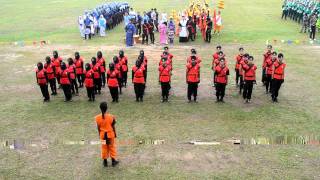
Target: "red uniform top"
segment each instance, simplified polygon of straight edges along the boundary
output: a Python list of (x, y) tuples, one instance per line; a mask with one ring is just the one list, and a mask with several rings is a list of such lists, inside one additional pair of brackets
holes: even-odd
[(215, 81), (216, 83), (227, 84), (228, 80), (229, 70), (227, 66), (226, 68), (226, 66), (222, 68), (221, 66), (216, 66), (215, 69), (216, 76), (215, 77)]
[(36, 72), (36, 76), (38, 85), (46, 85), (47, 83), (46, 73), (45, 69), (39, 70), (41, 71), (37, 70)]
[(214, 59), (219, 59), (219, 55), (217, 51), (214, 55), (213, 53), (213, 59), (216, 60)]
[(107, 73), (107, 82), (109, 87), (118, 87), (119, 85), (118, 81), (119, 75), (119, 71), (115, 70), (112, 71), (108, 70)]
[[(201, 63), (201, 58), (197, 56), (196, 57), (196, 63), (199, 64)], [(192, 56), (189, 56), (187, 59), (187, 63), (191, 63), (192, 61)]]
[(97, 58), (97, 64), (101, 65), (99, 66), (100, 70), (100, 73), (102, 73), (106, 72), (105, 61), (106, 60), (102, 57), (103, 58), (98, 59), (100, 58)]
[(56, 78), (55, 77), (55, 66), (52, 64), (51, 63), (49, 64), (45, 63), (47, 64), (44, 64), (44, 68), (46, 71), (47, 76), (49, 80)]
[(272, 60), (272, 58), (268, 58), (265, 62), (265, 67), (267, 76), (268, 75), (272, 75), (273, 71), (273, 64), (274, 64)]
[(145, 84), (145, 80), (144, 75), (145, 71), (145, 67), (141, 65), (141, 67), (139, 68), (135, 66), (132, 69), (133, 79), (133, 83), (140, 83)]
[(100, 77), (100, 72), (101, 68), (100, 70), (100, 64), (98, 63), (94, 64), (96, 65), (91, 64), (91, 69), (93, 70), (94, 74), (94, 79), (98, 79), (102, 77)]
[(286, 64), (284, 63), (280, 64), (279, 62), (275, 62), (274, 65), (274, 71), (273, 78), (279, 80), (284, 80), (284, 77), (285, 73), (284, 75)]
[(164, 63), (167, 64), (168, 67), (169, 65), (171, 70), (172, 70), (171, 63), (169, 60), (167, 60), (164, 62), (161, 60), (159, 62), (159, 66), (162, 66)]
[(187, 67), (187, 82), (191, 82), (195, 83), (196, 82), (200, 82), (200, 66), (201, 65), (197, 64), (194, 66), (191, 65), (191, 63), (189, 63), (185, 66)]
[(84, 74), (83, 63), (84, 61), (82, 57), (78, 58), (80, 59), (76, 59), (75, 58), (74, 63), (76, 67), (76, 74), (78, 75), (80, 75)]
[(142, 65), (146, 68), (147, 68), (148, 61), (146, 56), (145, 55), (143, 61)]
[(128, 58), (125, 56), (121, 58), (120, 56), (118, 58), (120, 63), (121, 63), (123, 73), (124, 72), (128, 72)]
[(272, 53), (271, 52), (267, 52), (263, 55), (264, 57), (262, 67), (265, 68), (266, 68), (266, 63), (267, 59), (271, 59), (272, 57)]
[(60, 84), (63, 85), (70, 85), (70, 82), (68, 70), (64, 70), (60, 72)]
[(93, 77), (94, 79), (94, 73), (92, 69), (90, 69), (90, 70), (86, 72), (87, 71), (84, 71), (85, 75), (85, 79), (84, 84), (85, 82), (85, 87), (90, 88), (94, 87), (94, 82)]
[(235, 69), (238, 70), (240, 69), (241, 63), (243, 57), (244, 56), (240, 54), (236, 56), (235, 61), (236, 59)]
[(72, 66), (68, 66), (67, 70), (70, 76), (71, 81), (72, 80), (76, 79), (76, 69), (75, 65), (70, 65)]
[[(166, 63), (167, 61), (171, 67), (172, 65), (172, 57), (171, 59), (170, 55), (165, 56), (165, 55), (162, 54), (161, 57), (161, 59), (163, 58), (167, 58), (167, 59)], [(160, 63), (159, 63), (160, 65), (161, 61), (160, 59)]]
[(59, 75), (61, 70), (60, 66), (62, 61), (62, 59), (63, 58), (59, 57), (55, 59), (54, 57), (51, 57), (51, 62), (54, 64), (55, 68), (56, 75)]
[(256, 65), (249, 66), (248, 64), (243, 64), (243, 66), (242, 66), (244, 70), (244, 80), (252, 80), (252, 81), (256, 80), (256, 69), (257, 69)]
[(122, 71), (123, 73), (122, 69), (122, 65), (119, 61), (119, 63), (115, 64), (115, 68), (118, 72), (119, 74), (119, 78), (122, 78)]
[(161, 64), (161, 67), (160, 65), (158, 69), (159, 71), (159, 81), (162, 82), (167, 83), (165, 82), (170, 82), (171, 80), (171, 66), (169, 66), (163, 67)]

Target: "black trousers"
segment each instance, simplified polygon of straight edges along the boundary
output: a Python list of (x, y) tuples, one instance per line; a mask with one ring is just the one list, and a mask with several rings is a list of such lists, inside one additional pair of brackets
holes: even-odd
[(89, 99), (89, 100), (93, 100), (94, 101), (95, 100), (95, 96), (94, 87), (86, 87), (87, 91), (87, 95)]
[(137, 24), (137, 28), (136, 35), (140, 34), (139, 35), (140, 37), (141, 34), (141, 26), (142, 28), (141, 24)]
[(119, 96), (118, 87), (110, 87), (109, 85), (109, 90), (112, 98), (113, 100), (113, 102), (117, 102), (119, 98)]
[[(143, 45), (146, 41), (146, 44), (148, 44), (148, 34), (144, 34), (143, 32), (142, 37), (142, 43)], [(151, 37), (150, 36), (150, 38), (151, 38)]]
[(169, 95), (169, 92), (171, 88), (170, 82), (161, 82), (162, 97), (164, 99), (168, 99)]
[(223, 100), (223, 99), (225, 95), (226, 84), (222, 83), (216, 83), (216, 87), (215, 85), (216, 89), (216, 96), (218, 100)]
[(127, 79), (128, 77), (127, 76), (128, 72), (123, 72), (122, 77), (122, 83), (125, 88), (127, 84)]
[(272, 75), (268, 74), (266, 74), (265, 83), (266, 92), (271, 92), (272, 82)]
[(192, 29), (190, 28), (188, 28), (189, 36), (188, 34), (188, 39), (192, 41), (196, 40), (194, 38), (193, 32), (192, 34)]
[(102, 72), (101, 74), (102, 86), (105, 87), (106, 81), (106, 79), (105, 72)]
[(56, 78), (52, 78), (54, 79), (49, 79), (49, 82), (52, 94), (56, 94), (57, 92), (56, 82)]
[(94, 79), (94, 83), (95, 89), (94, 87), (95, 93), (100, 92), (101, 92), (101, 78), (96, 78), (98, 79)]
[(266, 77), (266, 71), (264, 67), (262, 70), (262, 81), (265, 85)]
[(84, 74), (77, 74), (77, 79), (80, 87), (83, 87), (83, 83), (85, 78), (83, 77), (85, 77)]
[(284, 81), (284, 80), (273, 79), (272, 82), (272, 97), (273, 99), (277, 99), (279, 91), (281, 86)]
[(211, 42), (211, 36), (212, 38), (211, 33), (211, 29), (207, 29), (206, 34), (206, 40), (207, 42)]
[(41, 90), (42, 95), (44, 98), (44, 100), (50, 100), (49, 92), (48, 89), (48, 85), (46, 84), (44, 85), (39, 85)]
[(150, 32), (150, 40), (153, 45), (155, 40), (154, 34), (153, 31), (151, 34)]
[(71, 85), (61, 85), (65, 96), (65, 100), (68, 101), (70, 101), (72, 98), (71, 89)]
[(314, 40), (315, 38), (316, 30), (316, 26), (311, 26), (310, 39)]
[(120, 94), (122, 94), (122, 78), (118, 78), (119, 90)]
[(286, 21), (286, 19), (288, 14), (288, 11), (287, 10), (283, 10), (282, 15), (282, 20), (284, 17)]
[(197, 95), (198, 83), (196, 82), (188, 82), (188, 89), (187, 94), (188, 100), (191, 100), (191, 96), (195, 97), (194, 98), (195, 101), (197, 99)]
[(141, 83), (134, 83), (134, 89), (136, 97), (137, 102), (138, 100), (142, 100), (143, 98), (145, 88), (145, 84)]
[(239, 89), (239, 93), (242, 93), (242, 91), (244, 88), (244, 82), (243, 77), (241, 74), (239, 77), (240, 82)]
[(253, 86), (253, 82), (255, 81), (251, 80), (245, 80), (244, 84), (243, 99), (249, 99), (250, 101), (252, 94)]
[(78, 93), (76, 94), (80, 93), (78, 91), (78, 85), (76, 79), (72, 79), (71, 82), (71, 88), (72, 94)]
[(236, 85), (240, 84), (239, 83), (240, 74), (239, 69), (235, 69), (236, 75)]

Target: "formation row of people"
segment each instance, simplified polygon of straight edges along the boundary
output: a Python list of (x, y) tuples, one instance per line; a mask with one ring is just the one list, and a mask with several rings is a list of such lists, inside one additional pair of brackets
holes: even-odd
[[(44, 66), (40, 61), (38, 64), (38, 69), (36, 73), (37, 81), (41, 89), (45, 101), (49, 101), (48, 82), (50, 85), (53, 96), (57, 94), (56, 78), (58, 80), (59, 88), (62, 88), (65, 95), (65, 101), (70, 101), (73, 95), (77, 96), (79, 92), (78, 88), (86, 87), (89, 101), (94, 101), (96, 95), (101, 94), (101, 87), (108, 86), (113, 102), (119, 102), (119, 96), (122, 92), (122, 87), (127, 87), (128, 71), (128, 59), (121, 49), (118, 56), (114, 56), (107, 69), (106, 62), (101, 51), (97, 52), (97, 57), (91, 57), (91, 63), (84, 64), (84, 60), (77, 51), (74, 58), (68, 58), (67, 64), (63, 62), (57, 51), (53, 51), (53, 58), (47, 57)], [(271, 95), (273, 102), (277, 102), (278, 93), (282, 83), (284, 82), (284, 73), (286, 65), (283, 61), (284, 57), (282, 53), (278, 54), (272, 50), (272, 46), (268, 44), (267, 51), (264, 55), (262, 70), (262, 81), (266, 89), (266, 93)], [(257, 67), (254, 63), (254, 57), (245, 52), (241, 46), (238, 54), (235, 59), (235, 82), (239, 90), (239, 95), (241, 93), (246, 104), (251, 102), (253, 86), (256, 82), (256, 73)], [(213, 53), (212, 68), (214, 73), (213, 81), (216, 93), (217, 102), (224, 102), (225, 91), (230, 73), (227, 60), (221, 46), (217, 46), (215, 55)], [(197, 102), (198, 88), (200, 81), (200, 76), (201, 58), (197, 54), (196, 49), (191, 49), (191, 55), (187, 58), (186, 67), (186, 72), (187, 94), (188, 102)], [(169, 48), (165, 47), (158, 64), (159, 82), (161, 86), (161, 90), (162, 102), (168, 102), (171, 86), (171, 79), (173, 67), (173, 55), (169, 52)], [(141, 50), (131, 72), (133, 84), (137, 102), (142, 102), (147, 80), (148, 60), (143, 50)]]

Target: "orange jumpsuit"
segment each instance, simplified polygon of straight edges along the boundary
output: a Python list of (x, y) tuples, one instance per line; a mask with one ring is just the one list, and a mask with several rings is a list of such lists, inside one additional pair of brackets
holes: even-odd
[[(115, 123), (115, 118), (113, 115), (106, 113), (103, 119), (102, 114), (96, 116), (95, 119), (98, 127), (100, 131), (99, 132), (100, 139), (102, 143), (101, 148), (101, 157), (102, 159), (106, 159), (109, 157), (116, 159), (117, 153), (115, 141), (116, 135), (115, 129), (114, 131), (112, 124)], [(107, 138), (108, 138), (110, 143), (108, 144), (106, 144), (105, 138), (105, 134), (107, 134)]]

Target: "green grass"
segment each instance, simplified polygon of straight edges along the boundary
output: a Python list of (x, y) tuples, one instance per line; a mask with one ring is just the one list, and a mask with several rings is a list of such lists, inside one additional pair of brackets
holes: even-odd
[[(99, 1), (1, 1), (0, 14), (0, 43), (6, 43), (23, 39), (24, 41), (46, 39), (52, 41), (52, 45), (40, 48), (35, 46), (17, 47), (9, 45), (1, 45), (0, 54), (0, 118), (0, 140), (23, 140), (27, 143), (48, 144), (48, 148), (36, 148), (28, 147), (19, 151), (0, 146), (0, 179), (318, 179), (320, 170), (319, 166), (320, 160), (319, 146), (303, 145), (243, 145), (235, 146), (224, 143), (219, 146), (192, 146), (185, 143), (192, 140), (217, 141), (225, 141), (233, 137), (238, 138), (319, 135), (320, 126), (319, 67), (318, 58), (320, 54), (318, 46), (275, 44), (275, 49), (284, 53), (288, 65), (285, 83), (281, 90), (278, 104), (272, 104), (260, 83), (254, 89), (253, 103), (249, 105), (243, 104), (234, 84), (233, 60), (239, 46), (244, 46), (256, 59), (259, 74), (266, 39), (297, 39), (304, 40), (304, 36), (298, 33), (299, 26), (293, 22), (280, 20), (280, 1), (273, 0), (269, 1), (252, 0), (248, 2), (236, 0), (227, 1), (223, 13), (225, 27), (220, 37), (214, 37), (214, 43), (209, 45), (201, 42), (200, 38), (188, 47), (176, 45), (170, 49), (174, 55), (173, 94), (170, 98), (171, 102), (167, 104), (160, 104), (160, 88), (157, 82), (157, 64), (161, 51), (161, 46), (125, 49), (131, 67), (140, 48), (144, 48), (149, 60), (148, 86), (144, 103), (135, 103), (132, 85), (125, 89), (119, 104), (110, 104), (110, 112), (117, 116), (120, 167), (114, 169), (102, 167), (100, 157), (100, 147), (96, 145), (64, 145), (65, 141), (93, 141), (98, 139), (96, 127), (93, 117), (99, 113), (98, 104), (103, 100), (110, 102), (109, 90), (105, 89), (96, 103), (89, 103), (82, 88), (79, 97), (75, 97), (73, 103), (64, 103), (62, 92), (49, 103), (43, 104), (38, 86), (36, 84), (33, 70), (36, 63), (42, 60), (56, 48), (65, 59), (78, 50), (88, 60), (101, 48), (109, 61), (123, 46), (122, 41), (123, 33), (120, 26), (111, 32), (106, 39), (96, 38), (89, 42), (83, 42), (79, 37), (76, 21), (77, 17), (84, 9), (94, 7)], [(226, 104), (214, 104), (210, 66), (212, 54), (217, 43), (222, 44), (228, 59), (231, 72), (230, 83), (227, 88)], [(198, 104), (186, 104), (186, 88), (184, 74), (185, 60), (191, 46), (195, 47), (203, 59), (201, 75), (200, 99)], [(156, 6), (161, 10), (170, 10), (174, 7), (184, 7), (184, 1), (134, 1), (134, 7), (141, 10)], [(138, 140), (150, 140), (165, 139), (165, 145), (138, 144)], [(133, 140), (136, 144), (124, 144)]]

